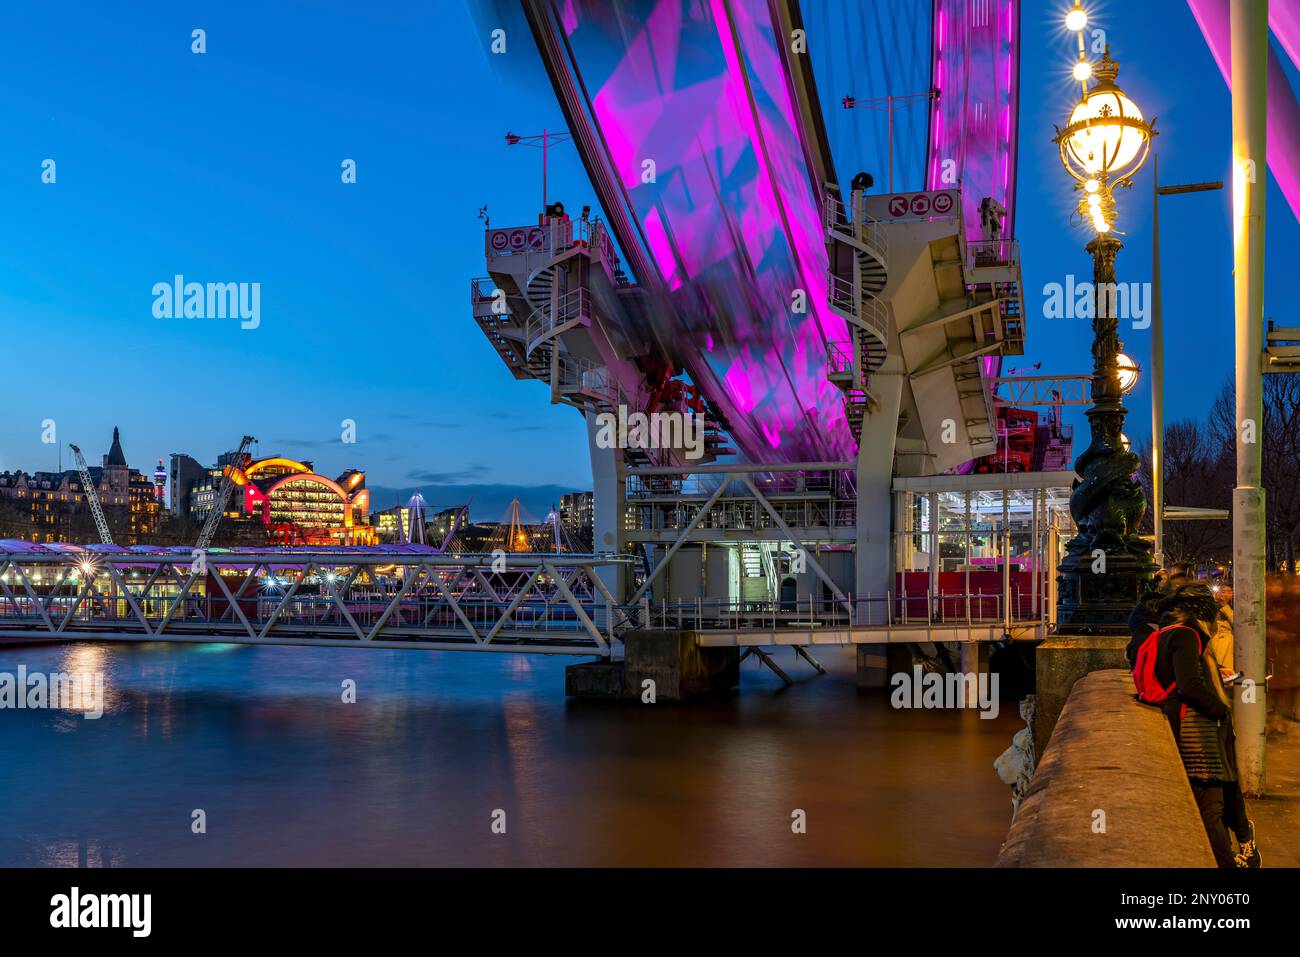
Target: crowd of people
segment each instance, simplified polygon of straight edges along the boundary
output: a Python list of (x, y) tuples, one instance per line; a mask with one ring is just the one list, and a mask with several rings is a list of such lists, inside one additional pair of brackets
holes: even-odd
[(1212, 587), (1196, 579), (1188, 565), (1176, 565), (1158, 574), (1157, 586), (1138, 603), (1129, 620), (1131, 638), (1126, 650), (1140, 701), (1160, 707), (1169, 721), (1218, 866), (1223, 867), (1260, 867), (1261, 857), (1238, 777), (1229, 687), (1240, 677), (1233, 665), (1233, 631), (1232, 588), (1225, 583)]

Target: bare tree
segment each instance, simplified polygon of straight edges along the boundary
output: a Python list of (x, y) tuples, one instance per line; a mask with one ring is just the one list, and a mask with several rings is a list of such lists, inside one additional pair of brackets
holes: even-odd
[[(1171, 423), (1166, 427), (1164, 449), (1165, 505), (1207, 508), (1227, 508), (1230, 503), (1232, 480), (1231, 462), (1224, 458), (1215, 437), (1205, 425), (1189, 419)], [(1216, 562), (1226, 560), (1231, 551), (1230, 525), (1224, 521), (1167, 521), (1164, 526), (1163, 547), (1167, 562)], [(1148, 500), (1152, 502), (1150, 475), (1151, 454), (1148, 442), (1138, 452), (1142, 465), (1139, 477)], [(1149, 509), (1143, 523), (1148, 531), (1152, 530), (1152, 514)]]
[[(1285, 374), (1264, 376), (1264, 420), (1252, 429), (1246, 424), (1249, 434), (1262, 443), (1262, 479), (1266, 493), (1267, 565), (1273, 570), (1283, 567), (1294, 571), (1297, 539), (1300, 528), (1300, 376)], [(1224, 457), (1231, 463), (1235, 463), (1237, 429), (1234, 382), (1229, 378), (1216, 397), (1210, 412), (1210, 430)]]

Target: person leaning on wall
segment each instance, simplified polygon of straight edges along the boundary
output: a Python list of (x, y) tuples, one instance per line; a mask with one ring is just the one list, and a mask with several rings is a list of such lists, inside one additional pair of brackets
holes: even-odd
[[(1169, 722), (1217, 862), (1220, 867), (1260, 867), (1261, 858), (1238, 779), (1230, 700), (1224, 689), (1221, 669), (1209, 648), (1220, 610), (1208, 586), (1195, 582), (1186, 582), (1161, 593), (1162, 598), (1155, 606), (1159, 626), (1137, 647), (1133, 676), (1139, 700), (1159, 706)], [(1240, 847), (1234, 853), (1231, 834), (1235, 834)]]

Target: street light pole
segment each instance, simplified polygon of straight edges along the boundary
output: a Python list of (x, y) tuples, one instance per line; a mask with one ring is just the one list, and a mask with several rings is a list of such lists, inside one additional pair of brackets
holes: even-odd
[(845, 95), (842, 100), (843, 108), (850, 109), (862, 107), (877, 110), (884, 109), (887, 113), (888, 189), (891, 195), (894, 191), (894, 120), (895, 104), (901, 102), (903, 106), (909, 106), (913, 100), (922, 99), (929, 101), (938, 98), (937, 90), (932, 89), (923, 93), (892, 95), (880, 98), (860, 100), (851, 95)]
[(1164, 565), (1163, 531), (1164, 523), (1164, 494), (1163, 357), (1162, 282), (1161, 278), (1159, 200), (1160, 196), (1223, 189), (1222, 181), (1168, 186), (1159, 186), (1158, 157), (1153, 154), (1153, 214), (1151, 350), (1152, 392), (1152, 496), (1155, 564), (1159, 567)]
[[(1149, 544), (1137, 532), (1147, 504), (1134, 476), (1140, 461), (1127, 447), (1122, 430), (1126, 415), (1119, 366), (1121, 351), (1114, 262), (1123, 244), (1111, 233), (1115, 214), (1114, 187), (1129, 184), (1149, 154), (1154, 129), (1116, 83), (1119, 66), (1107, 50), (1096, 65), (1087, 61), (1081, 45), (1080, 57), (1073, 70), (1084, 91), (1064, 129), (1058, 128), (1056, 138), (1062, 161), (1083, 196), (1078, 213), (1089, 218), (1096, 235), (1085, 247), (1092, 258), (1094, 283), (1092, 405), (1087, 412), (1092, 440), (1074, 466), (1080, 477), (1071, 494), (1070, 509), (1078, 530), (1058, 567), (1058, 630), (1077, 635), (1127, 635), (1127, 619), (1143, 593), (1149, 589), (1155, 569)], [(1077, 3), (1067, 18), (1067, 27), (1081, 34), (1088, 19)]]
[(1265, 746), (1266, 736), (1265, 493), (1262, 485), (1264, 216), (1265, 210), (1266, 83), (1268, 56), (1268, 6), (1266, 0), (1232, 0), (1230, 10), (1232, 92), (1236, 410), (1237, 479), (1233, 497), (1234, 660), (1245, 679), (1234, 684), (1234, 718), (1240, 786), (1246, 794), (1261, 795), (1265, 786)]
[(1151, 354), (1152, 466), (1151, 476), (1154, 542), (1153, 560), (1157, 568), (1164, 567), (1163, 531), (1164, 517), (1164, 482), (1163, 477), (1164, 449), (1163, 402), (1163, 344), (1162, 285), (1160, 265), (1160, 237), (1158, 155), (1153, 155), (1153, 214), (1152, 281)]
[(564, 142), (572, 139), (572, 135), (566, 132), (558, 133), (545, 130), (539, 135), (519, 135), (509, 131), (505, 137), (507, 145), (524, 145), (538, 147), (542, 150), (542, 211), (546, 209), (548, 193), (547, 177), (548, 173), (548, 161), (549, 145), (553, 143)]

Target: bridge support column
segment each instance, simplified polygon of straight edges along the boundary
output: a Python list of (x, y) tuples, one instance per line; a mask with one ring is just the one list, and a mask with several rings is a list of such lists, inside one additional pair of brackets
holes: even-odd
[(988, 643), (969, 641), (960, 644), (960, 669), (963, 674), (986, 674), (989, 670), (989, 648)]
[(1077, 680), (1094, 671), (1109, 669), (1131, 670), (1124, 655), (1129, 636), (1111, 635), (1074, 635), (1058, 633), (1039, 645), (1035, 654), (1035, 681), (1036, 713), (1034, 723), (1035, 752), (1040, 756), (1045, 753), (1053, 729)]
[(654, 701), (682, 701), (697, 697), (725, 692), (739, 684), (739, 647), (699, 647), (693, 631), (635, 631), (624, 635), (625, 660), (586, 662), (566, 667), (565, 694), (575, 697), (650, 702), (652, 694)]
[[(902, 374), (882, 374), (872, 376), (872, 390), (878, 405), (864, 417), (856, 468), (856, 503), (857, 533), (855, 553), (855, 595), (854, 622), (864, 624), (885, 624), (891, 610), (886, 599), (894, 590), (894, 569), (892, 484), (894, 455), (903, 383)], [(888, 683), (888, 644), (862, 644), (857, 648), (857, 683), (859, 687), (884, 688)]]
[[(593, 552), (623, 554), (622, 520), (626, 483), (623, 467), (623, 452), (619, 448), (601, 448), (596, 440), (599, 429), (596, 414), (588, 412), (586, 416), (593, 488)], [(618, 564), (599, 569), (598, 574), (604, 585), (619, 602), (626, 601), (626, 566)]]

